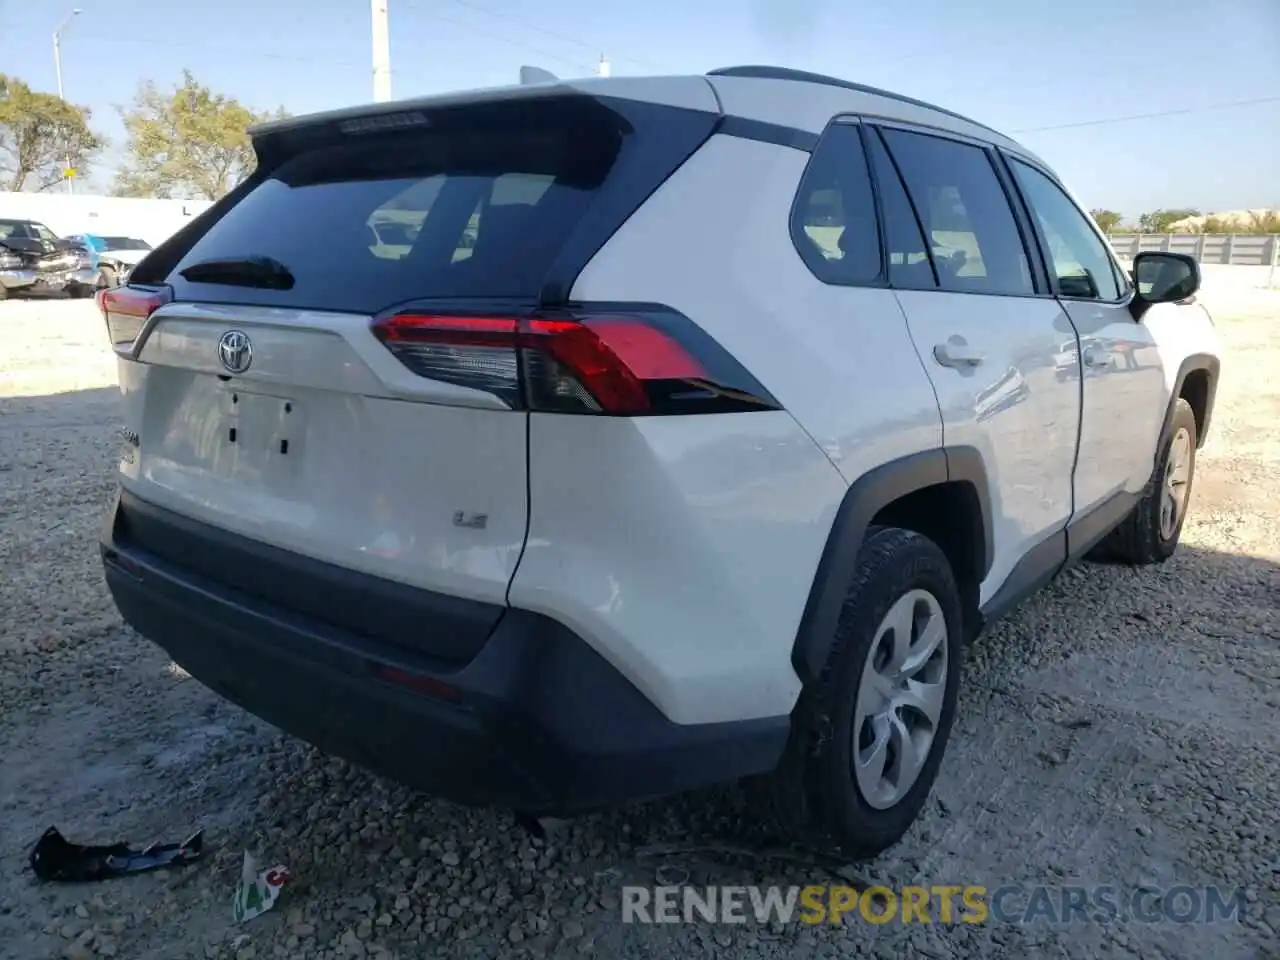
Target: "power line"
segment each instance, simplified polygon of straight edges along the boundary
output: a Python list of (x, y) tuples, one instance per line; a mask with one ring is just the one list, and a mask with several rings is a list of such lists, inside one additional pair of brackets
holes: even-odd
[(1225, 102), (1201, 106), (1168, 110), (1150, 113), (1081, 121), (1071, 123), (1029, 128), (1013, 129), (1009, 133), (1031, 133), (1071, 129), (1132, 121), (1198, 113), (1256, 105), (1280, 102), (1280, 96), (1267, 97)]
[(587, 49), (598, 50), (597, 46), (589, 44), (577, 38), (545, 28), (539, 25), (531, 23), (508, 13), (499, 13), (488, 7), (475, 3), (470, 0), (451, 0), (456, 4), (480, 12), (489, 16), (509, 21), (520, 25), (549, 37), (556, 39)]
[[(95, 30), (86, 35), (86, 31), (79, 31), (80, 38), (105, 40), (114, 44), (139, 44), (153, 47), (160, 43), (172, 47), (215, 52), (287, 62), (367, 68), (367, 61), (332, 57), (302, 56), (244, 49), (240, 46), (153, 39), (132, 34), (126, 35), (102, 34)], [(1269, 96), (1139, 114), (1086, 120), (1038, 127), (1010, 129), (1011, 134), (1037, 133), (1073, 129), (1239, 108), (1280, 102), (1280, 96)], [(584, 71), (589, 75), (595, 74), (596, 65), (582, 62), (468, 22), (451, 18), (404, 0), (400, 0), (399, 7), (418, 12), (435, 19)], [(497, 12), (472, 0), (451, 0), (460, 6), (471, 8), (493, 17), (500, 17), (534, 31), (587, 50), (597, 51), (596, 46), (578, 38), (542, 27), (516, 17)], [(889, 62), (912, 59), (925, 54), (909, 54)], [(621, 56), (617, 58), (639, 63), (645, 62), (636, 58)]]
[(154, 49), (158, 45), (179, 49), (235, 54), (251, 59), (268, 59), (286, 62), (357, 67), (368, 69), (370, 65), (367, 60), (331, 57), (301, 56), (259, 51), (232, 44), (212, 44), (204, 42), (176, 41), (170, 39), (150, 38), (132, 33), (127, 35), (121, 34), (102, 33), (96, 30), (77, 31), (76, 40), (99, 40), (115, 44), (131, 44), (148, 46)]
[(578, 61), (563, 56), (541, 47), (511, 38), (483, 27), (442, 15), (433, 10), (427, 10), (412, 3), (400, 2), (398, 8), (416, 12), (435, 20), (468, 30), (530, 52), (551, 60), (593, 73), (595, 68)]
[[(451, 0), (456, 4), (498, 19), (511, 22), (547, 36), (596, 53), (601, 51), (601, 46), (567, 34), (549, 29), (525, 19), (503, 11), (499, 11), (471, 0)], [(653, 66), (652, 62), (619, 54), (618, 58), (645, 66)]]
[[(366, 69), (370, 66), (366, 60), (336, 57), (295, 55), (251, 50), (239, 46), (213, 43), (151, 39), (132, 33), (128, 35), (94, 32), (79, 31), (81, 39), (96, 39), (118, 44), (134, 44), (154, 47), (158, 44), (173, 48), (233, 54), (248, 58), (258, 58), (297, 63), (344, 66)], [(487, 28), (445, 16), (410, 3), (399, 3), (398, 7), (419, 12), (438, 20), (531, 52), (548, 59), (594, 74), (596, 65), (572, 59), (538, 46), (508, 37)], [(579, 44), (586, 49), (596, 49), (584, 42)]]

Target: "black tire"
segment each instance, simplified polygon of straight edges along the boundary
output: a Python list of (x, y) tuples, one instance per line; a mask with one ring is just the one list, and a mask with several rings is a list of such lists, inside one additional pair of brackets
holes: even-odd
[[(1185, 399), (1179, 398), (1176, 402), (1168, 429), (1162, 437), (1155, 466), (1137, 506), (1094, 550), (1089, 558), (1138, 565), (1160, 564), (1170, 558), (1176, 550), (1190, 503), (1193, 484), (1198, 437), (1196, 420), (1191, 407)], [(1184, 430), (1186, 436), (1188, 464), (1184, 491), (1171, 531), (1162, 525), (1162, 509), (1166, 493), (1166, 483), (1175, 442)]]
[[(961, 672), (963, 623), (961, 599), (949, 563), (938, 545), (922, 535), (904, 529), (872, 527), (863, 543), (838, 624), (835, 641), (820, 679), (802, 693), (793, 715), (791, 738), (779, 770), (754, 784), (755, 798), (772, 827), (788, 839), (820, 852), (852, 859), (872, 858), (898, 841), (918, 817), (935, 780), (954, 718)], [(939, 667), (940, 682), (945, 683), (941, 707), (928, 752), (912, 787), (891, 806), (879, 810), (868, 801), (855, 775), (853, 756), (854, 718), (859, 688), (881, 625), (895, 604), (913, 590), (926, 590), (936, 599), (945, 628), (946, 668)]]
[(8, 288), (1, 284), (0, 285), (0, 301), (3, 301), (9, 298), (9, 293)]

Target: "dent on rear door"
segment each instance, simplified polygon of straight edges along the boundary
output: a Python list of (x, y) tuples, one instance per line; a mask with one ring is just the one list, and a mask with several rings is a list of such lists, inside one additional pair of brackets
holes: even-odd
[[(1080, 393), (1075, 333), (1068, 317), (1055, 300), (1046, 298), (978, 295), (944, 292), (902, 291), (898, 293), (938, 394), (947, 446), (973, 446), (981, 452), (990, 477), (995, 556), (980, 599), (985, 603), (1023, 557), (1042, 542), (1064, 528), (1072, 513), (1072, 479), (1080, 411)], [(959, 368), (945, 366), (932, 356), (933, 349), (960, 335), (983, 356), (979, 363)]]
[(1167, 398), (1160, 354), (1149, 327), (1134, 321), (1126, 305), (1069, 300), (1064, 306), (1079, 331), (1083, 377), (1083, 404), (1079, 454), (1075, 483), (1077, 516), (1083, 515), (1119, 492), (1140, 492), (1150, 477)]

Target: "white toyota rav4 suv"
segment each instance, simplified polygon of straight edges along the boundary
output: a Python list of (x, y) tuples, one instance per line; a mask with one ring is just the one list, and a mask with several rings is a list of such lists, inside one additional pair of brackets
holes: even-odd
[(864, 857), (896, 841), (923, 807), (954, 720), (964, 647), (989, 622), (1090, 550), (1137, 564), (1161, 562), (1175, 550), (1220, 374), (1215, 329), (1196, 296), (1200, 271), (1189, 257), (1144, 252), (1126, 273), (1088, 217), (1045, 164), (1008, 137), (941, 108), (837, 79), (767, 67), (736, 67), (701, 76), (554, 81), (286, 119), (254, 130), (258, 171), (139, 264), (128, 285), (99, 295), (118, 365), (125, 423), (119, 494), (101, 538), (107, 582), (125, 619), (216, 692), (324, 749), (458, 802), (502, 805), (527, 814), (560, 813), (749, 777), (797, 840)]

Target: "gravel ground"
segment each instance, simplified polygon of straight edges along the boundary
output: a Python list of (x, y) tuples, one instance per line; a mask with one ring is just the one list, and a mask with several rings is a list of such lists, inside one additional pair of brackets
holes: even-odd
[[(992, 631), (971, 654), (957, 727), (929, 810), (903, 843), (876, 862), (842, 870), (853, 881), (904, 884), (1108, 883), (1123, 891), (1185, 883), (1244, 887), (1248, 908), (1238, 924), (941, 925), (623, 925), (618, 907), (621, 883), (653, 884), (656, 870), (675, 866), (697, 883), (833, 883), (831, 872), (761, 852), (750, 856), (714, 845), (755, 840), (735, 788), (622, 809), (560, 825), (537, 842), (501, 812), (467, 810), (411, 793), (286, 738), (211, 694), (120, 623), (102, 582), (94, 537), (111, 491), (117, 410), (113, 366), (90, 303), (13, 302), (0, 305), (0, 624), (0, 957), (256, 958), (572, 956), (645, 957), (1212, 957), (1216, 960), (1280, 956), (1280, 436), (1280, 294), (1215, 285), (1205, 294), (1228, 344), (1212, 439), (1200, 458), (1192, 513), (1177, 557), (1157, 570), (1081, 565)], [(82, 887), (37, 885), (24, 863), (29, 846), (50, 823), (77, 840), (176, 840), (202, 825), (212, 852), (198, 866)], [(264, 864), (285, 863), (296, 876), (273, 911), (239, 928), (230, 924), (230, 895), (246, 849)], [(645, 847), (673, 841), (703, 848), (656, 858)]]

